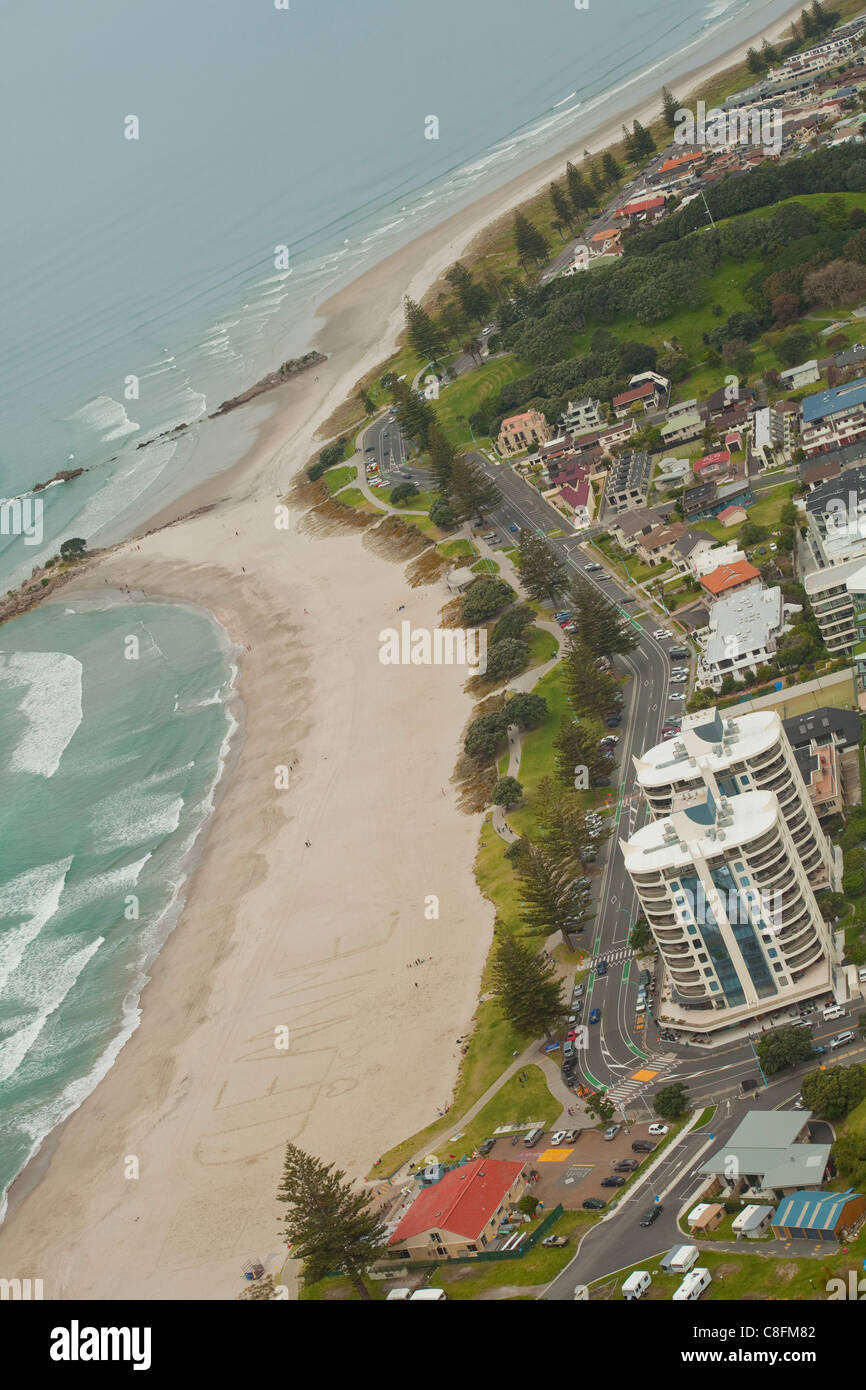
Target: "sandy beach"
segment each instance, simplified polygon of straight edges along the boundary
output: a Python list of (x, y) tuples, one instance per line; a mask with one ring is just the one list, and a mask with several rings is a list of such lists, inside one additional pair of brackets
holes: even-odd
[[(380, 630), (405, 620), (432, 629), (448, 596), (444, 583), (410, 589), (401, 563), (378, 555), (366, 531), (311, 527), (296, 508), (287, 531), (275, 527), (275, 505), (316, 445), (315, 432), (368, 369), (387, 358), (402, 325), (402, 296), (419, 297), (487, 225), (562, 171), (561, 153), (413, 241), (327, 302), (315, 344), (330, 355), (326, 365), (274, 392), (275, 408), (244, 461), (201, 486), (144, 528), (162, 527), (116, 550), (64, 590), (64, 599), (113, 586), (210, 608), (240, 647), (241, 746), (212, 822), (178, 926), (162, 950), (142, 999), (142, 1022), (105, 1078), (10, 1195), (10, 1213), (0, 1232), (0, 1267), (6, 1277), (42, 1277), (47, 1299), (224, 1299), (240, 1293), (242, 1266), (253, 1257), (278, 1265), (282, 1248), (276, 1190), (287, 1139), (361, 1176), (384, 1149), (429, 1123), (449, 1099), (460, 1057), (455, 1039), (470, 1027), (493, 926), (493, 909), (479, 894), (472, 872), (480, 818), (459, 813), (450, 781), (461, 729), (472, 712), (460, 667), (384, 667), (378, 660)], [(575, 141), (596, 151), (619, 136), (620, 116)], [(439, 897), (439, 920), (424, 918), (428, 896)], [(287, 790), (274, 786), (280, 766), (289, 768)], [(131, 1154), (138, 1159), (138, 1178), (125, 1177)], [(289, 1049), (276, 1046), (282, 1028), (289, 1029)], [(655, 115), (657, 101), (631, 115)]]

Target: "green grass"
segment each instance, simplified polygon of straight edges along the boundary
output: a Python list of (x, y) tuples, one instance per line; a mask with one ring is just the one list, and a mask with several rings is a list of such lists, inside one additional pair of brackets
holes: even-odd
[(459, 448), (472, 448), (485, 441), (474, 439), (467, 420), (488, 396), (495, 396), (503, 386), (532, 372), (531, 364), (522, 362), (510, 353), (483, 363), (441, 390), (436, 407), (439, 422), (453, 444)]
[(710, 1123), (715, 1113), (717, 1107), (712, 1105), (707, 1107), (702, 1111), (697, 1120), (694, 1129), (700, 1129), (705, 1125)]
[(356, 479), (358, 469), (353, 465), (347, 464), (333, 466), (321, 476), (332, 495)]
[(438, 546), (439, 552), (448, 558), (457, 557), (476, 557), (478, 552), (475, 546), (469, 541), (462, 538), (451, 541), (442, 543)]
[(495, 574), (499, 573), (500, 567), (491, 557), (484, 557), (471, 566), (472, 572), (477, 573)]
[(454, 1152), (458, 1155), (469, 1154), (498, 1128), (504, 1125), (522, 1125), (527, 1129), (532, 1121), (549, 1128), (562, 1112), (562, 1105), (549, 1091), (544, 1074), (538, 1066), (530, 1065), (523, 1069), (528, 1080), (522, 1085), (516, 1075), (509, 1078), (479, 1113), (460, 1133)]
[(380, 509), (374, 506), (358, 488), (349, 486), (341, 490), (336, 496), (336, 500), (345, 505), (367, 512), (383, 514)]
[(549, 1284), (574, 1257), (576, 1244), (585, 1229), (594, 1224), (597, 1218), (594, 1214), (581, 1211), (565, 1211), (547, 1234), (571, 1236), (568, 1246), (561, 1248), (544, 1248), (540, 1242), (521, 1259), (451, 1264), (438, 1268), (429, 1281), (429, 1286), (446, 1289), (449, 1300), (473, 1300), (490, 1291), (506, 1286), (543, 1286)]
[(541, 628), (533, 627), (530, 632), (530, 652), (528, 666), (530, 668), (547, 663), (556, 656), (559, 649), (559, 643), (554, 635), (550, 632)]
[[(404, 502), (397, 504), (397, 510), (428, 512), (437, 495), (430, 491), (419, 491), (416, 495), (408, 498)], [(391, 504), (391, 496), (394, 489), (381, 489), (389, 505)]]

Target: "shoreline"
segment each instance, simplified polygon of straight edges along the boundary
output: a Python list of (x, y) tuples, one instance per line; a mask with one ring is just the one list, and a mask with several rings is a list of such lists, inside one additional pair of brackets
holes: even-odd
[[(43, 1276), (48, 1297), (231, 1298), (240, 1290), (240, 1267), (253, 1253), (279, 1255), (274, 1199), (282, 1146), (291, 1137), (360, 1174), (394, 1141), (425, 1126), (454, 1083), (460, 1056), (449, 1041), (469, 1027), (492, 932), (492, 909), (474, 883), (476, 840), (462, 816), (442, 816), (436, 788), (449, 782), (471, 703), (454, 671), (445, 672), (432, 701), (430, 684), (396, 688), (374, 659), (375, 633), (404, 600), (409, 621), (432, 628), (447, 594), (437, 585), (413, 589), (356, 533), (315, 534), (294, 510), (290, 533), (276, 533), (265, 495), (276, 499), (309, 456), (316, 432), (366, 372), (385, 361), (402, 326), (402, 296), (420, 297), (480, 233), (562, 170), (568, 153), (557, 153), (423, 233), (321, 305), (322, 389), (303, 378), (273, 389), (274, 409), (239, 463), (192, 489), (134, 533), (141, 554), (125, 543), (98, 559), (72, 590), (81, 593), (94, 572), (168, 602), (191, 602), (208, 610), (242, 649), (236, 687), (246, 715), (247, 735), (215, 806), (179, 921), (155, 959), (141, 997), (142, 1020), (95, 1091), (45, 1141), (10, 1188), (8, 1217), (0, 1232), (6, 1268)], [(405, 960), (430, 943), (418, 902), (437, 891), (454, 903), (451, 921), (436, 924), (435, 989), (406, 986)], [(299, 758), (298, 790), (288, 807), (266, 797), (275, 764)], [(273, 1027), (286, 1025), (313, 1045), (294, 1056), (291, 1078), (269, 1042)], [(655, 100), (586, 134), (582, 141), (609, 143), (622, 121), (658, 108)], [(726, 68), (748, 41), (688, 78), (691, 84)], [(120, 1179), (122, 1154), (141, 1155), (141, 1182)], [(306, 857), (300, 824), (316, 807), (319, 821)], [(346, 787), (361, 793), (355, 810), (342, 805)], [(279, 930), (289, 902), (297, 934)], [(378, 1036), (385, 1019), (395, 1025), (390, 1047)], [(124, 1261), (124, 1242), (136, 1241), (136, 1261)], [(422, 920), (398, 935), (413, 912)], [(335, 869), (331, 837), (343, 862)]]

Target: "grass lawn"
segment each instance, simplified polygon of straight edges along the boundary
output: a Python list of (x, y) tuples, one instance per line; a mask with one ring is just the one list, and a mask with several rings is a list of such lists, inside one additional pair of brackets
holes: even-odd
[(438, 548), (441, 553), (448, 558), (457, 557), (476, 557), (478, 553), (474, 545), (463, 537), (455, 540), (442, 543)]
[(489, 395), (495, 396), (503, 386), (532, 372), (533, 367), (510, 354), (503, 354), (485, 362), (442, 389), (436, 404), (436, 411), (440, 424), (450, 440), (457, 448), (472, 448), (482, 441), (474, 440), (467, 420)]
[(373, 505), (358, 488), (349, 486), (342, 489), (336, 496), (335, 500), (346, 505), (357, 509), (375, 514), (383, 514), (380, 509)]
[[(397, 510), (416, 511), (428, 511), (437, 495), (431, 491), (419, 491), (416, 495), (407, 498), (405, 502), (397, 504)], [(391, 504), (391, 496), (394, 489), (381, 489), (387, 502)]]
[(357, 478), (357, 468), (349, 463), (335, 466), (325, 471), (322, 478), (332, 495)]
[(695, 1130), (702, 1128), (704, 1125), (709, 1124), (713, 1117), (717, 1108), (714, 1104), (705, 1108), (699, 1116), (694, 1127)]
[(449, 1299), (471, 1300), (489, 1291), (509, 1285), (524, 1286), (546, 1285), (555, 1278), (574, 1256), (576, 1243), (585, 1229), (596, 1222), (598, 1218), (591, 1213), (580, 1211), (564, 1212), (548, 1233), (573, 1237), (565, 1248), (545, 1248), (539, 1243), (521, 1259), (450, 1264), (439, 1268), (431, 1278), (429, 1286), (446, 1289)]
[(534, 627), (530, 633), (530, 655), (527, 669), (547, 663), (556, 655), (559, 649), (559, 644), (555, 636), (547, 630)]
[(484, 557), (471, 566), (472, 571), (475, 573), (498, 574), (500, 569), (499, 565), (491, 557)]
[(498, 1128), (504, 1125), (522, 1125), (528, 1129), (530, 1122), (537, 1122), (547, 1128), (557, 1119), (562, 1111), (562, 1104), (550, 1094), (544, 1075), (540, 1067), (531, 1065), (525, 1068), (527, 1083), (521, 1084), (517, 1075), (510, 1077), (473, 1120), (463, 1129), (459, 1130), (460, 1137), (454, 1150), (458, 1157), (464, 1153), (470, 1153)]

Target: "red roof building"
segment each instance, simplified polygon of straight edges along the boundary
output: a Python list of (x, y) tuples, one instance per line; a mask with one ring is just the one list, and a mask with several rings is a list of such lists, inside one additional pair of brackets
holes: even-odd
[(413, 1257), (420, 1252), (428, 1258), (444, 1258), (457, 1253), (474, 1253), (492, 1240), (510, 1208), (516, 1203), (526, 1186), (523, 1176), (524, 1163), (480, 1158), (451, 1170), (438, 1182), (420, 1191), (388, 1240), (388, 1247), (404, 1249)]
[(760, 579), (760, 572), (748, 561), (744, 560), (718, 566), (716, 569), (701, 577), (700, 584), (714, 597), (733, 592)]
[(663, 195), (655, 195), (629, 203), (617, 209), (615, 215), (619, 217), (626, 217), (651, 214), (659, 212), (664, 208), (666, 200)]
[(699, 475), (704, 473), (711, 474), (727, 468), (730, 463), (731, 453), (726, 450), (720, 450), (709, 454), (695, 461), (692, 466), (694, 474)]
[(695, 152), (676, 157), (670, 158), (661, 165), (659, 169), (659, 173), (667, 173), (683, 167), (695, 161), (699, 161), (705, 157), (705, 154), (701, 152)]

